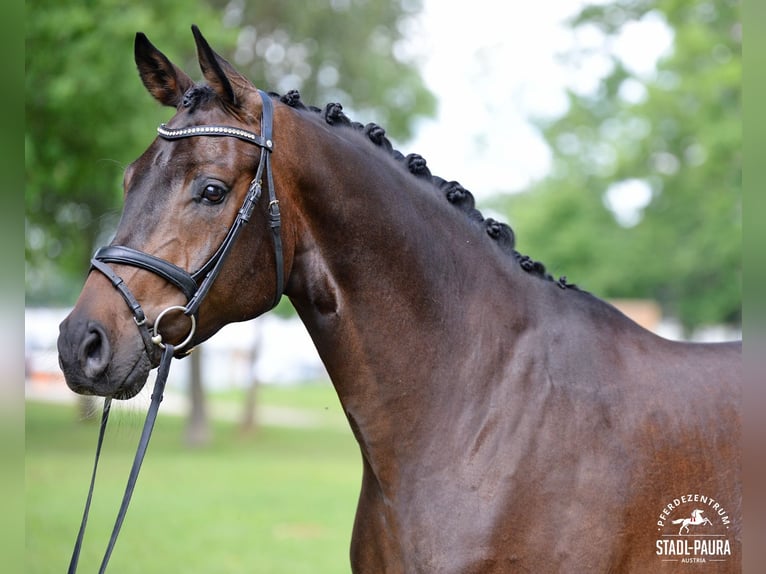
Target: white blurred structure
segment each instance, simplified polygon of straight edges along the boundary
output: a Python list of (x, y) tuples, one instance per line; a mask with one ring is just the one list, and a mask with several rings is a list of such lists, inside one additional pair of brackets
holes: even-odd
[[(275, 315), (267, 315), (254, 321), (228, 325), (194, 352), (202, 353), (203, 382), (208, 389), (242, 388), (248, 385), (254, 376), (263, 384), (294, 384), (314, 381), (328, 377), (306, 330), (297, 318), (283, 319)], [(56, 343), (58, 335), (58, 325), (68, 313), (69, 309), (33, 309), (25, 310), (25, 347), (27, 378), (35, 381), (58, 385), (65, 385), (58, 366)], [(187, 361), (179, 360), (174, 363), (168, 384), (169, 388), (184, 389), (188, 387), (189, 370)], [(257, 357), (253, 365), (252, 359), (257, 344)]]
[[(307, 331), (297, 317), (285, 319), (269, 314), (252, 321), (228, 325), (194, 351), (202, 354), (202, 380), (207, 390), (217, 390), (247, 387), (255, 376), (261, 384), (297, 384), (329, 379)], [(68, 391), (58, 366), (56, 343), (58, 335), (58, 325), (68, 313), (69, 309), (32, 309), (25, 310), (25, 355), (28, 382), (43, 384), (52, 391)], [(671, 319), (661, 317), (659, 307), (646, 301), (613, 301), (627, 314), (646, 327), (667, 338), (679, 339), (683, 336), (680, 326)], [(696, 332), (692, 340), (709, 342), (737, 339), (741, 338), (741, 331), (713, 326)], [(172, 365), (172, 375), (168, 382), (169, 389), (185, 392), (188, 387), (189, 370), (188, 361), (178, 360)], [(647, 307), (656, 309), (656, 316), (647, 321), (641, 315)], [(256, 358), (253, 363), (254, 349)]]

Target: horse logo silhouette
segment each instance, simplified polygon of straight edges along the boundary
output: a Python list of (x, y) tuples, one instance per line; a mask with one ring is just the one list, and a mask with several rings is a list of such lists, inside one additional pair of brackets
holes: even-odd
[(690, 518), (684, 518), (672, 521), (672, 524), (681, 524), (679, 531), (679, 535), (681, 535), (685, 529), (688, 535), (690, 532), (689, 526), (710, 525), (712, 526), (712, 522), (707, 518), (703, 516), (703, 511), (699, 509), (696, 509), (692, 511)]

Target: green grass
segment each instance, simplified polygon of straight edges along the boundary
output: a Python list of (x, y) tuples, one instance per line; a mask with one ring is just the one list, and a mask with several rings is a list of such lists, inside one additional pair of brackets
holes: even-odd
[[(265, 427), (252, 436), (241, 436), (235, 425), (216, 421), (211, 445), (193, 451), (183, 446), (183, 420), (160, 414), (123, 528), (111, 559), (109, 571), (120, 573), (261, 573), (296, 574), (349, 573), (348, 549), (361, 476), (360, 454), (349, 430), (334, 425), (308, 429)], [(65, 572), (81, 518), (96, 444), (98, 424), (78, 421), (75, 407), (27, 402), (26, 417), (26, 573)], [(142, 414), (113, 410), (106, 438), (79, 569), (83, 572), (96, 572), (104, 551), (124, 489), (142, 425)], [(298, 403), (305, 407), (331, 410), (338, 416), (337, 398), (312, 387)], [(258, 396), (262, 403), (280, 404), (287, 394), (301, 395), (302, 389), (273, 390), (277, 397)]]
[[(313, 411), (320, 410), (330, 410), (342, 415), (338, 399), (334, 389), (328, 381), (318, 381), (306, 384), (281, 386), (277, 385), (261, 385), (258, 389), (258, 401), (266, 405), (308, 409)], [(242, 389), (233, 389), (210, 393), (210, 400), (240, 404), (244, 399), (246, 391)]]
[[(302, 415), (308, 422), (328, 427), (333, 427), (337, 430), (349, 431), (348, 423), (343, 413), (337, 394), (329, 381), (318, 381), (294, 386), (261, 385), (258, 389), (257, 396), (258, 405), (267, 408), (278, 409), (287, 409), (288, 413)], [(240, 413), (245, 400), (246, 391), (241, 389), (210, 392), (208, 398), (211, 409), (231, 413)]]

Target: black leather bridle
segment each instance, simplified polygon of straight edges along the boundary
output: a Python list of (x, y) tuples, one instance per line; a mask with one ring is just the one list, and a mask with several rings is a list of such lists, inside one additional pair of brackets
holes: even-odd
[[(242, 206), (221, 245), (202, 267), (191, 274), (172, 263), (152, 255), (125, 246), (113, 245), (100, 248), (92, 258), (91, 266), (105, 275), (119, 292), (130, 308), (150, 358), (157, 347), (163, 349), (151, 401), (125, 491), (105, 554), (99, 569), (100, 574), (105, 571), (128, 508), (161, 402), (171, 362), (176, 352), (189, 344), (194, 335), (199, 307), (212, 286), (243, 227), (249, 220), (261, 195), (263, 178), (265, 177), (269, 194), (268, 215), (273, 236), (276, 264), (276, 291), (272, 307), (277, 305), (282, 295), (284, 280), (280, 208), (276, 197), (270, 162), (270, 154), (274, 148), (272, 136), (273, 118), (273, 105), (267, 93), (258, 90), (262, 100), (261, 135), (236, 127), (212, 125), (203, 125), (177, 129), (168, 128), (163, 124), (158, 129), (159, 136), (168, 140), (202, 136), (234, 137), (255, 144), (261, 148), (259, 164)], [(111, 268), (110, 263), (134, 266), (153, 272), (177, 287), (187, 298), (186, 306), (171, 306), (160, 313), (154, 321), (152, 336), (143, 309), (122, 279)], [(75, 574), (88, 518), (100, 453), (111, 406), (111, 397), (106, 397), (104, 403), (94, 465), (82, 520), (67, 573)], [(177, 345), (163, 342), (158, 326), (166, 313), (181, 311), (190, 318), (191, 327), (186, 339)]]
[[(261, 195), (264, 176), (269, 195), (268, 214), (273, 237), (276, 267), (276, 291), (272, 306), (276, 306), (282, 295), (284, 279), (280, 207), (276, 197), (270, 161), (270, 155), (274, 147), (272, 136), (273, 128), (273, 106), (269, 95), (258, 89), (262, 102), (261, 135), (236, 127), (217, 125), (202, 125), (176, 129), (169, 128), (163, 123), (157, 130), (160, 137), (167, 140), (206, 136), (223, 137), (233, 137), (253, 144), (261, 148), (260, 159), (255, 176), (252, 180), (242, 206), (221, 245), (202, 267), (190, 273), (170, 262), (150, 254), (125, 246), (111, 245), (98, 249), (91, 260), (91, 268), (99, 271), (106, 276), (123, 297), (132, 312), (150, 358), (154, 345), (164, 348), (159, 326), (163, 317), (176, 310), (190, 317), (191, 327), (186, 339), (175, 345), (176, 353), (190, 343), (194, 335), (198, 310), (220, 272), (224, 263), (243, 227), (248, 222)], [(108, 264), (120, 264), (138, 267), (157, 274), (178, 288), (188, 298), (185, 306), (174, 305), (163, 310), (155, 320), (151, 334), (143, 309), (124, 282)]]

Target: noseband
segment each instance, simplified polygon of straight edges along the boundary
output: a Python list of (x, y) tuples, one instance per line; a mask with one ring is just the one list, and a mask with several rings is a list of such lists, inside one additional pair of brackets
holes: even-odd
[[(110, 245), (98, 249), (91, 260), (91, 269), (96, 269), (107, 277), (130, 307), (150, 358), (155, 347), (165, 348), (159, 328), (162, 318), (173, 312), (181, 312), (190, 318), (190, 330), (186, 338), (174, 347), (177, 352), (191, 343), (196, 327), (196, 318), (201, 304), (212, 286), (243, 227), (248, 222), (261, 195), (264, 175), (269, 194), (268, 215), (273, 237), (276, 268), (276, 291), (272, 309), (279, 301), (283, 291), (283, 259), (279, 202), (276, 198), (270, 161), (270, 155), (273, 150), (273, 106), (269, 95), (258, 89), (262, 102), (261, 135), (240, 128), (217, 125), (204, 125), (173, 129), (161, 124), (157, 130), (159, 137), (168, 140), (205, 136), (220, 137), (233, 137), (253, 144), (261, 148), (260, 159), (255, 176), (252, 180), (242, 206), (222, 243), (205, 264), (196, 271), (190, 273), (172, 263), (158, 257), (126, 246)], [(176, 287), (185, 295), (187, 302), (184, 306), (175, 305), (167, 308), (157, 315), (151, 333), (143, 309), (122, 279), (114, 271), (109, 264), (120, 264), (138, 267), (158, 275)]]

